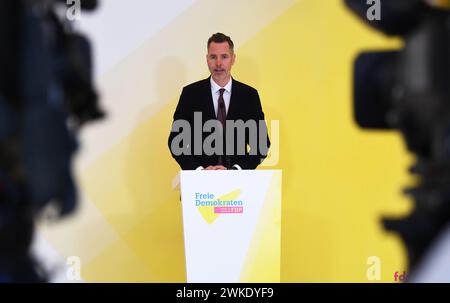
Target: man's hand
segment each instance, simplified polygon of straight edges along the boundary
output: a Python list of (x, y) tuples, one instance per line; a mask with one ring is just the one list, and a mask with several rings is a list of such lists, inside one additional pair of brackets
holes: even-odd
[(204, 169), (207, 170), (227, 170), (227, 168), (221, 165), (218, 165), (214, 166), (209, 166), (206, 168)]

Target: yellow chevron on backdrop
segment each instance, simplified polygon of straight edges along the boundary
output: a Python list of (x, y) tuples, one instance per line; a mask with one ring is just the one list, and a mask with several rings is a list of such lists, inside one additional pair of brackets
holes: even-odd
[[(185, 278), (183, 239), (179, 193), (171, 191), (171, 181), (179, 169), (167, 149), (167, 139), (172, 117), (182, 86), (207, 76), (204, 43), (211, 33), (220, 30), (234, 37), (245, 27), (254, 31), (253, 35), (240, 39), (233, 77), (258, 88), (267, 120), (280, 120), (280, 160), (275, 168), (283, 170), (283, 181), (281, 281), (290, 282), (367, 281), (368, 257), (377, 256), (381, 259), (382, 282), (393, 282), (393, 272), (405, 270), (405, 252), (398, 238), (383, 231), (379, 223), (382, 214), (401, 215), (408, 212), (410, 205), (400, 194), (400, 188), (410, 181), (405, 172), (410, 159), (406, 154), (399, 136), (395, 133), (363, 132), (356, 127), (352, 119), (351, 86), (352, 61), (360, 50), (365, 49), (399, 47), (398, 41), (388, 39), (364, 27), (347, 11), (339, 0), (314, 0), (292, 1), (265, 0), (266, 12), (258, 11), (257, 18), (250, 13), (254, 10), (242, 1), (229, 1), (230, 5), (249, 12), (248, 18), (223, 18), (218, 26), (201, 24), (202, 16), (211, 15), (218, 1), (198, 1), (183, 15), (176, 19), (164, 30), (164, 35), (156, 36), (101, 78), (106, 98), (114, 98), (125, 103), (150, 98), (150, 109), (137, 119), (133, 130), (96, 159), (80, 173), (81, 184), (91, 211), (101, 214), (88, 229), (73, 221), (66, 231), (78, 238), (78, 247), (68, 246), (62, 234), (46, 232), (47, 239), (65, 256), (77, 254), (84, 261), (82, 275), (86, 281), (118, 281), (183, 282)], [(187, 47), (190, 58), (184, 58), (184, 45), (173, 44), (173, 39), (190, 34), (196, 43), (201, 40), (202, 46)], [(164, 56), (156, 63), (151, 59), (153, 52), (161, 52), (161, 42), (171, 55), (170, 62)], [(98, 244), (94, 241), (83, 242), (85, 235), (91, 239), (98, 229), (99, 233)], [(146, 83), (161, 90), (159, 94), (145, 90)]]

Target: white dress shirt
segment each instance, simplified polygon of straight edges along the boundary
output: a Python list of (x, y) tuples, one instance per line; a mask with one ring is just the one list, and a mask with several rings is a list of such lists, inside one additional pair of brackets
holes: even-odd
[(232, 86), (232, 80), (231, 76), (230, 79), (228, 83), (223, 87), (220, 86), (216, 83), (215, 82), (211, 76), (210, 80), (211, 84), (211, 90), (213, 101), (214, 108), (217, 119), (218, 107), (218, 101), (220, 94), (220, 89), (224, 88), (225, 90), (223, 94), (223, 97), (225, 105), (226, 113), (228, 113), (229, 106), (230, 102)]

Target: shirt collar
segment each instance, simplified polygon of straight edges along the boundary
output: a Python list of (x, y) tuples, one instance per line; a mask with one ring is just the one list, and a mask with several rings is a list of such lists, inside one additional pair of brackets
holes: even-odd
[[(210, 77), (210, 81), (212, 90), (214, 93), (217, 93), (222, 87), (217, 84), (213, 79), (214, 78)], [(230, 77), (230, 79), (228, 83), (223, 87), (228, 93), (231, 93), (232, 83), (232, 77)]]

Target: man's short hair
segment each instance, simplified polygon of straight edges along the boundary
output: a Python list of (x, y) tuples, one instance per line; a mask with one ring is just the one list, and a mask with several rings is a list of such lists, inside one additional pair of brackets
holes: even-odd
[(233, 51), (234, 53), (234, 44), (230, 37), (222, 33), (215, 33), (208, 39), (207, 48), (208, 49), (209, 49), (209, 45), (213, 42), (216, 43), (220, 43), (227, 42), (232, 53)]

